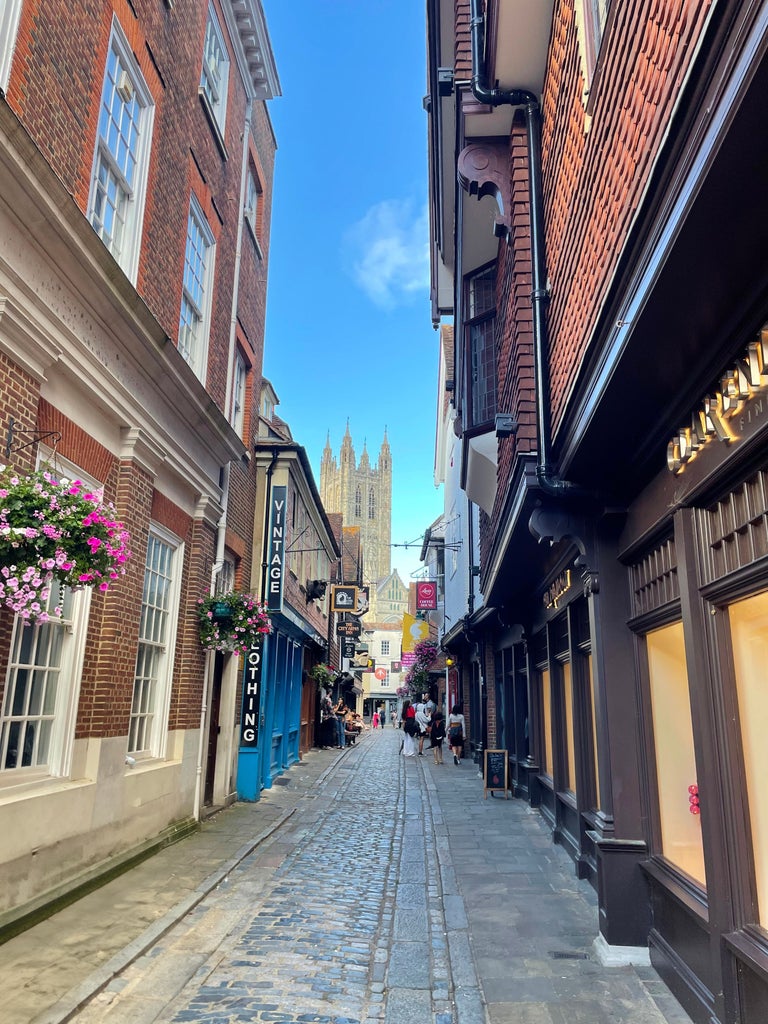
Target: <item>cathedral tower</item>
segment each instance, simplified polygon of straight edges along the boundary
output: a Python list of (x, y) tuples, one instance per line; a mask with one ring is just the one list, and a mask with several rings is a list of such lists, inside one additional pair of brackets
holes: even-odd
[(389, 575), (391, 568), (391, 547), (392, 481), (391, 454), (386, 429), (376, 465), (372, 467), (365, 442), (358, 465), (348, 422), (337, 462), (333, 454), (328, 436), (321, 460), (320, 481), (320, 496), (326, 511), (342, 513), (345, 526), (360, 526), (364, 573), (367, 581), (373, 582)]

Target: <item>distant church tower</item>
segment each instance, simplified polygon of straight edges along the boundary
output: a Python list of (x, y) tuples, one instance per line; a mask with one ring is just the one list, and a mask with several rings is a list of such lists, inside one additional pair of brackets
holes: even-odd
[(392, 476), (391, 453), (386, 430), (376, 466), (371, 466), (365, 442), (358, 466), (349, 429), (348, 422), (338, 461), (333, 457), (329, 436), (321, 459), (320, 482), (320, 495), (326, 512), (342, 513), (345, 526), (360, 526), (363, 555), (363, 568), (365, 579), (373, 582), (389, 575), (391, 570), (391, 514)]

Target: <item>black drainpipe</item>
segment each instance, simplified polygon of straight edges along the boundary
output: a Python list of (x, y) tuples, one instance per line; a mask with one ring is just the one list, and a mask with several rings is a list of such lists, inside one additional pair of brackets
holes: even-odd
[(541, 178), (541, 129), (539, 104), (535, 96), (527, 90), (515, 89), (507, 91), (488, 87), (484, 80), (483, 44), (484, 38), (484, 17), (480, 10), (481, 0), (471, 0), (471, 43), (473, 74), (471, 80), (471, 91), (478, 101), (489, 106), (510, 105), (524, 107), (528, 149), (531, 240), (533, 337), (537, 435), (537, 460), (536, 473), (539, 486), (547, 494), (560, 497), (585, 493), (582, 488), (557, 476), (551, 461), (551, 422), (549, 376), (546, 371), (548, 347), (548, 330), (546, 310), (549, 299), (546, 284), (546, 266), (544, 242), (543, 200)]

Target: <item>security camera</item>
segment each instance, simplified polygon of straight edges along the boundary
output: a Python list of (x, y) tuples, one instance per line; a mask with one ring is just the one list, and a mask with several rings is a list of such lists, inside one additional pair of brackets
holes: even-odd
[(125, 758), (125, 763), (129, 768), (133, 768), (136, 763), (136, 759), (128, 755)]

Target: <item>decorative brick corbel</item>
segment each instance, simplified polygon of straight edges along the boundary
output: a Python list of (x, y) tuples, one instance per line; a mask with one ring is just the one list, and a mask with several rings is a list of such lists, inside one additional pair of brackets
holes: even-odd
[(457, 168), (459, 185), (470, 195), (477, 195), (479, 199), (488, 195), (495, 196), (501, 214), (495, 218), (494, 233), (497, 237), (507, 237), (511, 228), (511, 200), (512, 190), (510, 174), (510, 164), (509, 145), (506, 141), (476, 143), (466, 146), (459, 155)]

